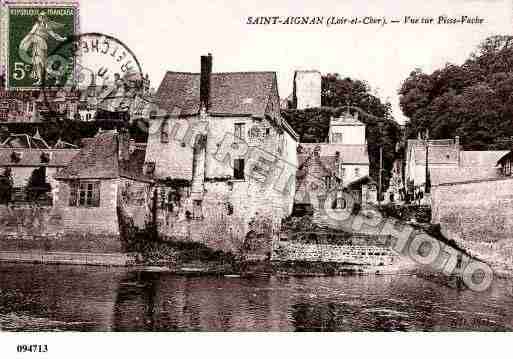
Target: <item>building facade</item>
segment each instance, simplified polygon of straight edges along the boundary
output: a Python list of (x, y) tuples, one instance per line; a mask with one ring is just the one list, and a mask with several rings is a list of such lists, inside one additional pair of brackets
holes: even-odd
[(271, 72), (212, 73), (212, 55), (202, 57), (200, 73), (185, 73), (167, 72), (156, 94), (160, 105), (170, 116), (151, 120), (145, 163), (145, 172), (151, 174), (158, 184), (157, 224), (160, 232), (165, 237), (206, 241), (223, 239), (223, 243), (207, 243), (212, 247), (233, 251), (237, 245), (236, 241), (244, 241), (254, 220), (267, 221), (271, 227), (278, 225), (283, 218), (291, 213), (294, 198), (297, 136), (281, 116), (276, 74)]
[(344, 207), (345, 203), (342, 200), (342, 190), (350, 192), (358, 203), (375, 202), (375, 184), (369, 176), (369, 159), (366, 141), (365, 124), (358, 120), (358, 113), (352, 114), (345, 112), (340, 118), (331, 118), (328, 134), (328, 141), (324, 143), (301, 143), (298, 148), (298, 160), (299, 164), (297, 176), (297, 188), (295, 202), (298, 207), (311, 206), (314, 214), (318, 211), (323, 204), (323, 200), (318, 199), (331, 191), (331, 203), (327, 205), (334, 208)]
[(113, 238), (123, 235), (123, 231), (133, 227), (142, 230), (153, 223), (152, 211), (153, 197), (153, 181), (142, 174), (142, 169), (145, 155), (144, 151), (133, 142), (125, 132), (120, 133), (113, 131), (100, 131), (94, 138), (84, 140), (84, 146), (66, 167), (62, 168), (56, 175), (58, 183), (54, 200), (56, 209), (60, 211), (63, 231), (80, 232), (113, 236)]

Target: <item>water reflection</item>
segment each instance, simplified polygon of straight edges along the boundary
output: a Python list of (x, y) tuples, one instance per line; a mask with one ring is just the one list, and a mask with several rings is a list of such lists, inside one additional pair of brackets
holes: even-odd
[(411, 276), (372, 276), (235, 278), (211, 276), (181, 276), (165, 273), (133, 271), (117, 268), (1, 264), (0, 298), (9, 291), (16, 291), (24, 298), (32, 298), (38, 304), (9, 311), (0, 301), (0, 324), (4, 330), (30, 330), (165, 331), (372, 331), (504, 330), (513, 330), (511, 283), (498, 280), (488, 291), (481, 293), (455, 287), (439, 281)]

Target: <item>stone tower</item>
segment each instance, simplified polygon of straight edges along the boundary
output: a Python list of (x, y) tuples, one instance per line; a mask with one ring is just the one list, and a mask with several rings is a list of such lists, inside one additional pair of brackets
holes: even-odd
[(312, 108), (321, 106), (321, 72), (314, 70), (308, 71), (296, 71), (294, 75), (293, 92), (293, 101), (295, 109), (301, 109)]

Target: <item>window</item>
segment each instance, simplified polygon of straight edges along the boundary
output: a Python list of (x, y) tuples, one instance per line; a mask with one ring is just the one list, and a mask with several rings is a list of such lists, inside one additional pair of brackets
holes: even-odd
[(100, 203), (100, 182), (96, 181), (79, 181), (71, 184), (69, 205), (75, 207), (99, 207)]
[(244, 180), (245, 179), (244, 172), (245, 163), (244, 165), (244, 159), (235, 159), (234, 162), (234, 176), (233, 174), (234, 179)]
[(161, 143), (168, 143), (169, 141), (169, 125), (167, 120), (164, 120), (161, 127), (161, 131), (160, 135), (161, 137), (160, 139)]
[(333, 133), (332, 136), (332, 143), (343, 143), (343, 134), (341, 133)]
[(251, 127), (249, 131), (249, 137), (253, 139), (259, 138), (261, 134), (261, 130), (259, 126), (255, 125)]
[(193, 219), (201, 219), (203, 218), (202, 213), (202, 201), (200, 200), (194, 200), (193, 203)]
[(42, 163), (49, 163), (50, 161), (50, 153), (46, 152), (44, 152), (41, 154), (41, 158), (40, 158)]
[(355, 168), (354, 171), (355, 178), (356, 176), (357, 178), (360, 174), (359, 168)]
[(239, 139), (244, 139), (244, 123), (236, 123), (235, 126), (235, 137)]
[(22, 157), (22, 153), (20, 152), (12, 152), (11, 157), (11, 162), (16, 163), (20, 162)]
[(144, 171), (144, 174), (150, 175), (154, 173), (155, 171), (155, 162), (145, 162), (143, 166)]
[(331, 187), (331, 177), (327, 176), (325, 177), (324, 178), (325, 188), (329, 190)]

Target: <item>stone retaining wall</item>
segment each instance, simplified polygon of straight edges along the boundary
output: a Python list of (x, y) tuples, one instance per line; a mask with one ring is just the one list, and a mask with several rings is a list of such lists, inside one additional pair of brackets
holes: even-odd
[(12, 251), (0, 251), (0, 261), (9, 262), (26, 262), (33, 263), (56, 264), (92, 265), (121, 266), (135, 264), (135, 259), (133, 255), (124, 253), (89, 253), (67, 252), (52, 252)]
[(390, 265), (398, 260), (398, 255), (389, 248), (374, 246), (335, 245), (325, 244), (308, 244), (293, 242), (285, 242), (281, 241), (274, 245), (272, 253), (272, 260), (285, 261), (300, 261), (323, 262), (346, 263), (365, 265)]

